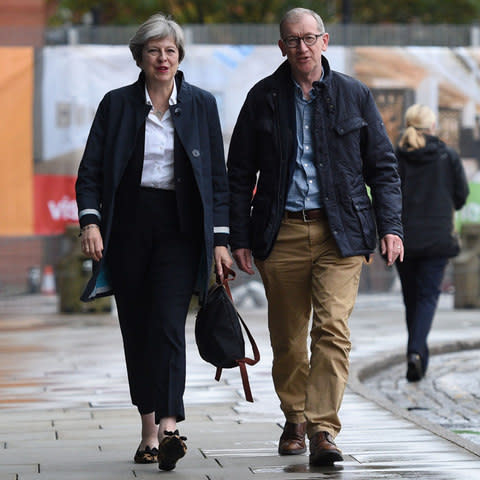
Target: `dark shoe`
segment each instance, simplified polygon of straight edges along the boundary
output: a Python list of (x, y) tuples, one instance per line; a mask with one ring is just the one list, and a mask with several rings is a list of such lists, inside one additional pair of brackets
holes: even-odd
[(294, 423), (286, 422), (284, 428), (284, 429), (279, 441), (278, 453), (281, 455), (296, 455), (305, 453), (306, 449), (305, 439), (306, 429), (306, 422), (298, 424)]
[(159, 444), (158, 455), (159, 469), (168, 471), (174, 469), (177, 461), (185, 455), (187, 448), (185, 442), (187, 438), (179, 435), (179, 431), (177, 430), (174, 432), (168, 431), (164, 431), (165, 436)]
[(409, 382), (415, 382), (420, 380), (423, 378), (424, 374), (421, 358), (419, 354), (415, 353), (410, 353), (407, 357), (407, 372), (406, 377)]
[(340, 450), (336, 445), (331, 435), (327, 432), (316, 432), (310, 440), (310, 452), (309, 463), (313, 466), (330, 466), (337, 461), (344, 461)]
[(158, 449), (154, 447), (155, 448), (151, 448), (147, 445), (144, 450), (137, 449), (134, 458), (134, 462), (138, 464), (142, 464), (155, 463), (158, 461)]

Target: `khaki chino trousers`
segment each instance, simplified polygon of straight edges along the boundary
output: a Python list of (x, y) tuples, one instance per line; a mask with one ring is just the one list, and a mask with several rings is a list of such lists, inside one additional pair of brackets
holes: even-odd
[[(341, 424), (338, 414), (342, 401), (348, 377), (349, 365), (349, 354), (351, 347), (348, 320), (355, 302), (363, 260), (363, 256), (341, 258), (326, 219), (306, 221), (284, 217), (274, 247), (269, 257), (264, 262), (256, 259), (255, 263), (262, 277), (268, 302), (268, 322), (273, 355), (272, 373), (275, 389), (280, 400), (280, 406), (288, 422), (299, 423), (307, 421), (307, 434), (310, 439), (317, 431), (327, 431), (334, 437), (340, 432)], [(308, 351), (308, 336), (310, 326), (310, 357)]]

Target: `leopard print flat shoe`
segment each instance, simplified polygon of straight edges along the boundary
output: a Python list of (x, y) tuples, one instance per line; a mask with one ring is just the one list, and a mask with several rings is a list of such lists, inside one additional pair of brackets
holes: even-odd
[(158, 449), (155, 447), (151, 448), (147, 445), (144, 450), (137, 449), (134, 458), (134, 462), (138, 464), (143, 464), (156, 463), (158, 460)]
[(187, 447), (185, 442), (187, 438), (179, 435), (179, 431), (175, 429), (175, 432), (168, 431), (164, 431), (165, 436), (160, 443), (158, 450), (158, 457), (159, 469), (168, 471), (174, 469), (178, 460), (186, 454)]

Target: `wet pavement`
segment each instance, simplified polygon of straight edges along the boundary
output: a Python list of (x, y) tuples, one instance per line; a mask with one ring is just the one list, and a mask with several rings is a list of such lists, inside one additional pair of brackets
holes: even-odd
[(363, 382), (370, 388), (380, 390), (385, 397), (401, 408), (411, 411), (433, 423), (450, 430), (473, 442), (480, 444), (480, 349), (468, 349), (458, 352), (446, 353), (433, 356), (426, 376), (420, 383), (408, 383), (405, 378), (405, 366), (400, 364), (384, 370)]
[[(225, 370), (219, 383), (214, 380), (215, 368), (200, 360), (194, 342), (194, 317), (187, 321), (187, 386), (185, 397), (187, 420), (178, 426), (188, 438), (188, 453), (173, 472), (161, 472), (153, 465), (135, 465), (132, 459), (140, 434), (138, 415), (130, 404), (120, 336), (115, 316), (108, 314), (60, 315), (56, 313), (56, 298), (36, 296), (0, 300), (0, 480), (91, 480), (150, 479), (160, 475), (177, 479), (242, 480), (249, 477), (261, 479), (340, 479), (344, 480), (405, 479), (465, 480), (480, 479), (480, 449), (478, 445), (444, 427), (460, 426), (456, 416), (439, 417), (440, 408), (430, 408), (438, 417), (422, 418), (414, 407), (424, 407), (423, 390), (431, 381), (437, 387), (443, 385), (453, 413), (460, 407), (465, 411), (463, 397), (472, 406), (479, 391), (478, 365), (459, 377), (453, 373), (462, 365), (471, 363), (469, 352), (446, 354), (445, 360), (433, 355), (428, 377), (413, 388), (404, 381), (404, 347), (406, 340), (402, 306), (398, 295), (360, 295), (350, 323), (353, 343), (351, 358), (352, 372), (341, 413), (344, 428), (336, 440), (345, 455), (345, 461), (333, 467), (315, 468), (308, 467), (308, 456), (279, 457), (276, 451), (283, 421), (270, 376), (271, 357), (266, 328), (265, 309), (242, 309), (242, 314), (258, 343), (262, 357), (260, 363), (248, 369), (255, 402), (251, 404), (244, 400), (238, 369)], [(435, 350), (470, 348), (480, 341), (480, 311), (452, 309), (452, 297), (442, 297), (431, 338)], [(389, 370), (383, 380), (374, 380), (373, 374), (384, 372)], [(406, 402), (388, 396), (395, 392)], [(438, 358), (440, 371), (435, 370)]]

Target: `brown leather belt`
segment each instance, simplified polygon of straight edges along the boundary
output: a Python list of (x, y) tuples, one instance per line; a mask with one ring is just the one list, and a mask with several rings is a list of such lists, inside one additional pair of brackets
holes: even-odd
[(305, 222), (318, 220), (327, 218), (325, 212), (323, 208), (316, 209), (296, 211), (285, 211), (284, 218), (297, 219), (303, 220)]

